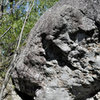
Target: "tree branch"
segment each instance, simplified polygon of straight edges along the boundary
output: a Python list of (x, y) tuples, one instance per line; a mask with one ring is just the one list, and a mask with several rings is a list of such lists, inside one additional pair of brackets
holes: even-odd
[(14, 53), (13, 59), (11, 63), (5, 76), (5, 78), (3, 84), (1, 88), (0, 96), (0, 100), (3, 100), (3, 94), (8, 82), (10, 78), (10, 76), (13, 70), (16, 66), (15, 65), (15, 60), (17, 56), (17, 52), (19, 49), (22, 37), (22, 36), (24, 29), (26, 23), (29, 15), (34, 5), (35, 0), (34, 1), (28, 12), (27, 12), (25, 20), (20, 34), (18, 43), (15, 54)]
[(6, 32), (1, 35), (0, 38), (0, 39), (5, 36), (7, 32), (11, 29), (11, 25), (6, 31)]
[(8, 14), (20, 4), (21, 2), (24, 3), (24, 2), (25, 1), (21, 0), (13, 7), (15, 8), (11, 8), (8, 12), (2, 14), (4, 15)]

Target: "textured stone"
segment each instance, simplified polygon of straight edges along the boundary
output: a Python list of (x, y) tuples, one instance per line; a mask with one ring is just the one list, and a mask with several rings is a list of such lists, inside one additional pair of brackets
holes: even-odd
[(13, 71), (12, 76), (13, 82), (15, 86), (17, 92), (23, 99), (24, 100), (100, 100), (100, 65), (100, 17), (99, 19), (100, 13), (100, 1), (98, 0), (61, 0), (51, 8), (44, 13), (38, 21), (35, 26), (31, 31), (26, 45), (24, 49), (21, 50), (21, 52), (16, 59), (16, 67)]
[[(6, 87), (5, 91), (4, 89), (3, 100), (22, 100), (19, 96), (15, 91), (14, 89), (14, 85), (12, 84), (11, 80), (10, 80)], [(2, 86), (3, 80), (3, 79), (4, 78), (0, 77), (0, 91)]]

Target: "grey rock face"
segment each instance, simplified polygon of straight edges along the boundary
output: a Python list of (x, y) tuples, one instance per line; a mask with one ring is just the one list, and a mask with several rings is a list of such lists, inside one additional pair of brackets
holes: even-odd
[[(31, 30), (26, 47), (21, 52), (18, 56), (16, 60), (16, 67), (12, 74), (12, 78), (14, 83), (17, 90), (18, 91), (25, 95), (25, 94), (31, 98), (30, 100), (100, 100), (100, 1), (98, 0), (61, 0), (46, 12), (39, 20), (36, 24), (34, 28)], [(29, 100), (29, 99), (24, 98), (24, 100)]]

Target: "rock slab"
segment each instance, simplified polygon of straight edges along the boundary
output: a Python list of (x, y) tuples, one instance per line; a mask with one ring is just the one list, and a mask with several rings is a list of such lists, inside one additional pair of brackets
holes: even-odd
[(17, 57), (16, 62), (16, 67), (13, 71), (12, 76), (13, 82), (16, 88), (17, 93), (24, 99), (22, 100), (100, 100), (100, 1), (98, 0), (61, 0), (51, 8), (44, 13), (31, 31), (28, 39), (27, 44), (25, 47)]

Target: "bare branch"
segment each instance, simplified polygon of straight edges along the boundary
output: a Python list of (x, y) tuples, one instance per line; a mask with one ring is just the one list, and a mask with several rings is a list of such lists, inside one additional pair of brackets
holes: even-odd
[(11, 25), (6, 31), (6, 32), (1, 35), (0, 38), (0, 39), (5, 36), (7, 32), (11, 29)]
[(25, 1), (21, 0), (13, 7), (15, 8), (11, 8), (8, 12), (2, 14), (4, 15), (9, 14), (12, 10), (16, 9), (16, 7), (21, 3), (25, 3), (23, 2)]
[(20, 34), (18, 43), (15, 54), (14, 53), (13, 59), (6, 74), (5, 77), (1, 90), (0, 95), (0, 100), (3, 100), (3, 94), (8, 82), (10, 78), (10, 76), (12, 72), (12, 71), (15, 67), (15, 60), (17, 56), (17, 52), (19, 49), (22, 37), (22, 36), (24, 29), (26, 23), (29, 15), (34, 5), (35, 0), (34, 1), (28, 12), (27, 12), (25, 20)]

